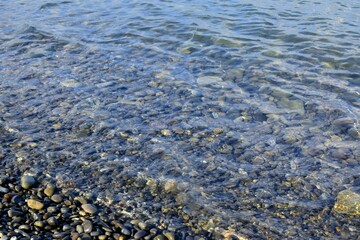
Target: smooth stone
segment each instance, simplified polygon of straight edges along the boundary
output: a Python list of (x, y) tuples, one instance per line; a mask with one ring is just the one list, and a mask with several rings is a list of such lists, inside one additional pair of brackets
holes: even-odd
[(148, 228), (146, 223), (142, 222), (139, 222), (138, 225), (141, 230), (146, 230)]
[(27, 231), (31, 229), (29, 225), (20, 225), (18, 228), (18, 229)]
[(91, 233), (93, 228), (93, 225), (91, 221), (87, 220), (85, 220), (82, 225), (83, 229), (85, 233)]
[(339, 192), (334, 206), (334, 210), (339, 213), (341, 213), (356, 216), (360, 216), (360, 187), (354, 187), (356, 188), (352, 188)]
[(55, 217), (51, 217), (47, 219), (48, 224), (51, 226), (56, 226), (58, 223), (57, 219)]
[(42, 228), (43, 226), (44, 228), (44, 224), (43, 221), (35, 221), (34, 224), (34, 226)]
[(121, 233), (125, 235), (130, 236), (131, 234), (130, 230), (128, 230), (128, 229), (124, 227), (121, 229)]
[(170, 193), (170, 192), (174, 193), (177, 192), (178, 188), (177, 187), (178, 185), (176, 180), (174, 179), (170, 179), (166, 181), (164, 187), (165, 192)]
[(51, 200), (56, 203), (60, 203), (63, 199), (61, 195), (57, 194), (55, 194), (51, 196)]
[(98, 236), (98, 238), (99, 240), (103, 240), (107, 239), (107, 235), (102, 235)]
[(21, 187), (25, 189), (29, 189), (35, 185), (36, 181), (34, 177), (25, 175), (21, 177)]
[(76, 231), (79, 233), (83, 233), (84, 231), (83, 227), (81, 225), (77, 225), (76, 227)]
[(36, 210), (40, 210), (43, 209), (44, 205), (43, 203), (37, 200), (31, 199), (30, 198), (27, 202), (27, 205), (31, 208)]
[(66, 80), (61, 82), (60, 85), (66, 87), (76, 87), (80, 86), (80, 83), (73, 79), (69, 79), (71, 80)]
[(168, 240), (175, 240), (175, 236), (173, 232), (168, 231), (164, 231), (163, 234)]
[(85, 204), (81, 205), (81, 207), (86, 213), (93, 214), (97, 212), (97, 208), (92, 204)]
[(55, 185), (53, 184), (47, 184), (46, 189), (45, 187), (44, 194), (49, 197), (50, 197), (54, 194), (55, 190)]
[(22, 202), (22, 200), (20, 196), (16, 195), (12, 197), (11, 202), (15, 204), (18, 204)]
[(158, 235), (154, 237), (154, 240), (165, 240), (164, 236), (162, 235)]
[(338, 119), (337, 119), (333, 121), (333, 125), (340, 126), (346, 126), (354, 124), (354, 120), (350, 118), (340, 118)]
[(197, 83), (200, 85), (206, 85), (215, 83), (219, 83), (223, 81), (222, 78), (215, 76), (202, 76), (197, 79)]
[(63, 229), (64, 233), (66, 231), (70, 231), (72, 228), (72, 226), (68, 224), (67, 224), (63, 225), (62, 231)]
[(53, 235), (53, 239), (54, 237), (56, 239), (65, 237), (68, 233), (60, 232), (56, 233), (54, 233)]
[(134, 239), (138, 239), (142, 238), (147, 235), (149, 234), (145, 231), (143, 230), (141, 230), (135, 233), (137, 234), (134, 235)]
[(21, 216), (25, 214), (21, 211), (11, 209), (9, 210), (8, 211), (8, 216), (12, 218), (13, 217), (17, 216)]
[(86, 234), (84, 234), (81, 236), (81, 240), (92, 240), (91, 236), (90, 235), (85, 233)]
[(73, 240), (77, 240), (79, 238), (80, 234), (77, 232), (71, 232), (70, 236), (71, 234), (71, 239)]
[(93, 236), (99, 236), (100, 234), (100, 232), (98, 231), (94, 232), (91, 232), (90, 235), (91, 236), (95, 237)]
[(10, 190), (4, 187), (0, 186), (0, 192), (3, 193), (8, 193), (9, 191)]

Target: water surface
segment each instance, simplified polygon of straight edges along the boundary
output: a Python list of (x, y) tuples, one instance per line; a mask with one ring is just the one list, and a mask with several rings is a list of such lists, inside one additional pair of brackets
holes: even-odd
[(251, 238), (317, 238), (321, 237), (355, 239), (360, 225), (358, 219), (336, 213), (332, 210), (337, 193), (352, 186), (359, 186), (360, 158), (359, 136), (360, 98), (360, 5), (358, 1), (284, 1), (175, 1), (91, 1), (1, 1), (0, 6), (0, 151), (6, 155), (1, 161), (2, 171), (41, 174), (67, 188), (76, 188), (116, 208), (125, 215), (145, 219), (182, 231), (212, 231), (215, 236), (231, 233)]

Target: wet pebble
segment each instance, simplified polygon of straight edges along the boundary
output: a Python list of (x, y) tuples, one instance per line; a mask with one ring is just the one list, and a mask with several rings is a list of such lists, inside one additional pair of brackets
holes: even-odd
[(0, 193), (8, 193), (9, 191), (10, 190), (4, 187), (0, 186)]
[(51, 197), (54, 193), (55, 189), (55, 185), (53, 184), (47, 184), (46, 188), (45, 188), (44, 192), (46, 196)]
[(27, 205), (31, 208), (37, 210), (39, 210), (43, 209), (44, 205), (43, 203), (37, 200), (33, 199), (30, 199), (27, 201)]
[(88, 220), (85, 220), (82, 225), (83, 229), (85, 233), (89, 233), (92, 232), (93, 226), (92, 222)]
[(149, 233), (145, 232), (147, 231), (141, 230), (135, 233), (137, 234), (134, 235), (134, 239), (140, 239), (144, 237)]
[(82, 209), (87, 213), (91, 214), (95, 214), (97, 212), (97, 208), (92, 204), (83, 204), (82, 206), (81, 204)]
[(21, 177), (21, 187), (25, 189), (29, 189), (35, 185), (36, 181), (34, 177), (25, 175)]
[(51, 226), (57, 226), (58, 222), (56, 218), (55, 217), (51, 217), (47, 219), (47, 223)]
[(168, 240), (175, 240), (175, 236), (173, 232), (168, 231), (164, 231), (163, 234)]
[(360, 187), (355, 187), (339, 192), (334, 206), (334, 210), (339, 213), (343, 213), (349, 215), (360, 216)]
[(63, 199), (61, 195), (57, 194), (55, 194), (51, 196), (51, 200), (56, 203), (60, 203)]

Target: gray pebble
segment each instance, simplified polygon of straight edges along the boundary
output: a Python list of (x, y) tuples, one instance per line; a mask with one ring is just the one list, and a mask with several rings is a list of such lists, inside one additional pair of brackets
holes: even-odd
[(147, 224), (143, 222), (139, 222), (138, 225), (140, 229), (145, 230), (148, 228)]
[(76, 227), (76, 231), (79, 233), (83, 233), (84, 231), (82, 226), (81, 225), (77, 225)]
[(47, 211), (50, 213), (56, 213), (58, 210), (58, 208), (53, 206), (51, 206), (47, 208)]
[(71, 226), (67, 224), (63, 225), (62, 231), (63, 229), (64, 233), (66, 231), (71, 231), (72, 230), (72, 226)]
[(56, 218), (55, 217), (51, 217), (47, 219), (48, 224), (51, 226), (57, 226), (58, 222)]
[(61, 195), (57, 194), (55, 194), (51, 196), (51, 200), (56, 203), (60, 203), (63, 199)]
[(81, 240), (91, 240), (92, 239), (90, 235), (85, 233), (85, 235), (84, 233), (81, 237)]
[(0, 186), (0, 192), (3, 193), (8, 193), (9, 191), (10, 190), (4, 187)]
[(21, 187), (25, 189), (29, 189), (35, 185), (36, 181), (34, 177), (25, 175), (26, 176), (22, 176), (21, 179)]
[(153, 239), (156, 240), (165, 240), (164, 236), (162, 235), (158, 235)]
[(92, 204), (82, 204), (81, 206), (82, 208), (86, 213), (93, 214), (97, 212), (97, 208)]
[(131, 235), (130, 229), (129, 231), (128, 229), (124, 227), (124, 228), (121, 229), (121, 233), (128, 236)]
[(60, 233), (55, 233), (53, 234), (53, 238), (57, 239), (62, 238), (63, 238), (69, 233), (62, 232), (58, 232)]
[(20, 225), (18, 228), (18, 229), (27, 231), (30, 230), (30, 226), (28, 225)]
[(143, 230), (141, 230), (139, 231), (134, 235), (134, 239), (138, 239), (142, 238), (147, 235), (149, 234), (145, 231)]
[(93, 226), (92, 222), (88, 220), (85, 220), (82, 225), (83, 229), (85, 233), (89, 233), (92, 232)]
[(90, 236), (99, 236), (100, 234), (100, 232), (98, 231), (94, 231), (96, 232), (92, 232), (91, 231)]
[(8, 216), (11, 217), (18, 216), (22, 216), (24, 213), (21, 211), (11, 209), (9, 210), (8, 211)]

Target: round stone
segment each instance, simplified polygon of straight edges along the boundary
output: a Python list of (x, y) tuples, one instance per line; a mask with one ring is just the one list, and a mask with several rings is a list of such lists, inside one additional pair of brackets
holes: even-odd
[(84, 231), (82, 226), (81, 225), (77, 225), (76, 227), (76, 231), (79, 233), (83, 233)]
[(47, 219), (48, 224), (51, 226), (57, 226), (58, 221), (57, 220), (55, 217), (51, 217)]
[(82, 225), (83, 229), (85, 233), (91, 233), (93, 228), (93, 225), (91, 221), (87, 220), (85, 220)]
[(35, 185), (36, 181), (34, 177), (25, 175), (21, 177), (21, 187), (25, 189), (29, 189)]
[(140, 239), (147, 235), (149, 233), (145, 232), (147, 231), (141, 230), (135, 233), (137, 234), (134, 235), (134, 239)]
[(353, 188), (351, 189), (346, 190), (339, 192), (339, 193), (337, 197), (336, 202), (334, 206), (334, 210), (339, 213), (343, 213), (349, 215), (360, 216), (360, 188)]
[(86, 213), (93, 214), (97, 212), (97, 208), (92, 204), (82, 204), (81, 206), (82, 208)]
[(139, 222), (138, 225), (140, 229), (145, 230), (148, 228), (147, 224), (143, 222)]
[(40, 210), (43, 209), (44, 205), (43, 203), (37, 200), (31, 199), (30, 198), (27, 202), (27, 205), (31, 208), (36, 210)]
[(46, 188), (45, 188), (44, 192), (46, 196), (51, 197), (54, 193), (55, 189), (55, 185), (53, 184), (47, 184)]
[(43, 226), (44, 228), (44, 223), (41, 221), (35, 221), (34, 224), (34, 226), (42, 228)]
[(60, 203), (63, 199), (61, 195), (57, 194), (55, 194), (51, 196), (51, 200), (56, 203)]

